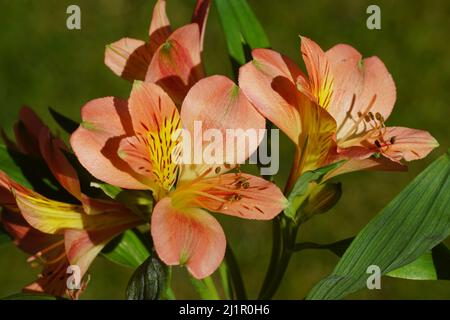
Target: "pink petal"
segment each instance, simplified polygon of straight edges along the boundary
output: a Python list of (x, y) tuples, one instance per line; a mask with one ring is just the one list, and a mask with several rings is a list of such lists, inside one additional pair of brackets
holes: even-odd
[[(119, 155), (132, 169), (135, 173), (143, 177), (140, 181), (145, 181), (146, 185), (157, 194), (159, 186), (157, 180), (162, 184), (166, 182), (162, 176), (158, 176), (158, 174), (167, 171), (172, 163), (171, 161), (165, 161), (163, 155), (167, 154), (171, 156), (171, 147), (176, 144), (176, 141), (172, 142), (172, 137), (181, 126), (180, 121), (180, 117), (175, 105), (167, 94), (156, 84), (139, 82), (134, 84), (132, 92), (129, 101), (129, 110), (134, 132), (134, 136), (121, 140), (119, 148)], [(172, 185), (176, 177), (175, 172), (165, 180), (173, 180), (167, 184)]]
[[(232, 164), (241, 163), (247, 159), (257, 148), (263, 136), (258, 130), (265, 129), (265, 119), (254, 108), (240, 89), (229, 79), (223, 76), (212, 76), (201, 80), (191, 88), (183, 104), (181, 110), (181, 116), (183, 127), (190, 132), (194, 144), (195, 141), (202, 141), (202, 137), (196, 136), (195, 138), (194, 122), (201, 123), (202, 130), (198, 134), (202, 135), (207, 129), (214, 129), (218, 130), (223, 138), (222, 143), (224, 150), (227, 145), (227, 130), (234, 129), (243, 129), (238, 135), (245, 141), (245, 145), (242, 149), (238, 149), (237, 139), (228, 135), (228, 139), (234, 139), (234, 143), (235, 149), (230, 151), (234, 154), (226, 154), (227, 149), (223, 151), (223, 158), (218, 161), (219, 164), (227, 163)], [(254, 131), (256, 140), (251, 143), (250, 139), (245, 137), (245, 131), (250, 130)], [(211, 164), (195, 169), (199, 172), (202, 172), (211, 166)], [(205, 150), (212, 142), (203, 142), (203, 150)]]
[(387, 120), (393, 108), (396, 98), (396, 91), (395, 84), (390, 74), (381, 60), (377, 57), (373, 57), (362, 60), (361, 54), (351, 47), (346, 45), (337, 45), (326, 52), (326, 57), (330, 63), (333, 76), (333, 96), (330, 104), (329, 111), (337, 121), (339, 130), (337, 136), (338, 139), (343, 139), (349, 136), (359, 134), (367, 129), (363, 120), (364, 115), (371, 111), (374, 114), (378, 112)]
[(335, 176), (347, 173), (364, 170), (377, 171), (407, 171), (407, 167), (399, 163), (391, 161), (391, 160), (384, 157), (377, 158), (371, 157), (364, 159), (351, 159), (346, 162), (336, 169), (331, 171), (323, 177), (323, 181), (330, 179)]
[(211, 1), (209, 0), (197, 0), (195, 10), (194, 8), (194, 13), (191, 22), (193, 23), (197, 23), (199, 27), (200, 33), (200, 49), (202, 52), (203, 48), (203, 42), (205, 33), (206, 25), (210, 7)]
[(201, 51), (199, 26), (196, 24), (189, 24), (174, 31), (164, 44), (155, 52), (144, 81), (155, 83), (159, 85), (169, 94), (176, 104), (180, 105), (191, 86), (204, 76), (204, 72), (201, 64), (200, 49)]
[(152, 53), (150, 46), (143, 41), (130, 38), (123, 38), (106, 46), (104, 62), (115, 74), (129, 81), (138, 80), (143, 80), (145, 76), (153, 54)]
[(303, 73), (287, 58), (274, 51), (266, 49), (257, 49), (253, 51), (254, 61), (248, 63), (240, 68), (239, 77), (239, 85), (249, 100), (253, 103), (257, 110), (284, 132), (294, 143), (298, 143), (298, 138), (301, 131), (301, 120), (297, 107), (299, 99), (299, 94), (295, 85), (295, 79)]
[(63, 150), (68, 152), (67, 148), (61, 140), (56, 138), (53, 138), (48, 128), (42, 128), (39, 137), (39, 141), (40, 151), (49, 168), (54, 176), (63, 187), (76, 198), (80, 200), (82, 199), (80, 185), (77, 173), (64, 154)]
[(135, 82), (132, 89), (128, 103), (130, 116), (133, 127), (134, 135), (140, 135), (145, 136), (150, 131), (159, 131), (163, 126), (163, 122), (170, 118), (178, 116), (177, 108), (167, 93), (158, 86), (152, 83), (144, 82)]
[(165, 198), (158, 202), (153, 211), (151, 223), (151, 232), (156, 251), (163, 262), (168, 265), (177, 265), (181, 264), (186, 265), (189, 271), (194, 277), (199, 279), (204, 278), (210, 275), (218, 268), (224, 257), (226, 245), (225, 235), (218, 221), (205, 211), (197, 208), (183, 210), (173, 207), (170, 198)]
[(425, 157), (435, 148), (439, 146), (439, 145), (435, 138), (431, 136), (429, 132), (421, 130), (399, 127), (390, 127), (381, 129), (382, 136), (380, 137), (380, 130), (373, 130), (369, 132), (361, 139), (360, 144), (365, 146), (375, 152), (379, 152), (386, 157), (398, 162), (404, 159), (407, 161), (417, 160)]
[(70, 140), (72, 148), (81, 164), (95, 177), (110, 184), (129, 189), (147, 189), (147, 186), (139, 181), (143, 178), (135, 173), (132, 169), (118, 154), (118, 150), (121, 140), (134, 134), (134, 132), (129, 113), (127, 102), (117, 98), (109, 97), (94, 100), (89, 102), (82, 108), (82, 116), (83, 122), (79, 128), (73, 133)]
[(196, 183), (183, 185), (178, 186), (173, 196), (172, 203), (186, 203), (186, 206), (194, 206), (201, 207), (208, 210), (247, 219), (266, 220), (272, 219), (280, 213), (287, 206), (287, 201), (280, 189), (274, 184), (262, 178), (243, 173), (229, 173), (217, 177), (202, 179)]
[(166, 0), (158, 0), (154, 8), (151, 22), (149, 30), (150, 41), (150, 45), (152, 49), (152, 52), (155, 52), (158, 47), (165, 42), (172, 32), (170, 25), (170, 22), (167, 16), (166, 11)]
[(21, 215), (20, 212), (15, 212), (4, 210), (2, 213), (2, 222), (5, 229), (10, 236), (14, 239), (14, 243), (22, 250), (27, 253), (33, 255), (44, 248), (49, 246), (56, 241), (60, 239), (60, 235), (52, 235), (41, 232), (31, 227)]
[(305, 37), (301, 37), (301, 52), (308, 73), (309, 81), (305, 83), (303, 76), (298, 79), (299, 90), (306, 94), (311, 99), (316, 102), (322, 107), (328, 110), (332, 96), (334, 83), (333, 76), (329, 61), (327, 60), (323, 51), (315, 42)]
[(25, 106), (21, 108), (19, 115), (19, 122), (14, 125), (14, 130), (16, 142), (18, 147), (20, 151), (28, 155), (40, 156), (38, 141), (39, 133), (42, 127), (46, 127), (41, 120), (31, 108)]
[(69, 262), (73, 265), (76, 265), (80, 267), (82, 275), (84, 275), (92, 262), (108, 242), (123, 232), (138, 225), (139, 223), (124, 219), (123, 223), (112, 224), (100, 230), (94, 230), (90, 231), (84, 230), (66, 230), (64, 234), (65, 244), (65, 248)]

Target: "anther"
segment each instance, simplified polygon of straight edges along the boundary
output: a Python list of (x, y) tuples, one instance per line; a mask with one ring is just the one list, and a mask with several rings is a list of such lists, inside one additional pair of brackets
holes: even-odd
[(377, 148), (381, 148), (381, 144), (380, 144), (379, 140), (375, 140), (375, 144)]
[(390, 144), (394, 144), (396, 140), (395, 136), (394, 136), (390, 138)]
[(377, 120), (381, 122), (382, 122), (383, 118), (381, 114), (378, 112), (376, 112), (375, 116), (376, 120)]

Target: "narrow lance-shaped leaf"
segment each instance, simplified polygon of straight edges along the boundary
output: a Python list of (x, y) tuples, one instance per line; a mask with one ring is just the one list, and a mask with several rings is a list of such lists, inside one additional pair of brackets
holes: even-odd
[(233, 8), (229, 0), (215, 0), (215, 2), (219, 15), (222, 26), (224, 32), (231, 60), (234, 68), (238, 68), (238, 67), (246, 62), (244, 49), (243, 48), (243, 40), (240, 29), (239, 22), (236, 17), (234, 13)]
[[(426, 253), (411, 263), (387, 273), (386, 276), (412, 280), (450, 280), (450, 251), (444, 243), (440, 243), (429, 252)], [(341, 258), (350, 245), (354, 238), (349, 238), (340, 241), (328, 244), (320, 244), (309, 242), (300, 243), (296, 244), (295, 249), (297, 251), (308, 249), (325, 249), (329, 250), (339, 257)]]
[(228, 0), (234, 11), (236, 17), (239, 22), (240, 28), (243, 36), (246, 42), (252, 49), (259, 48), (269, 48), (270, 46), (268, 38), (264, 31), (264, 30), (251, 8), (248, 4), (246, 0)]
[(32, 188), (28, 180), (25, 176), (22, 170), (18, 165), (13, 158), (10, 153), (13, 151), (8, 150), (6, 146), (0, 144), (0, 170), (4, 171), (9, 177), (18, 183), (29, 188)]
[(53, 108), (49, 106), (49, 111), (51, 115), (56, 122), (66, 133), (71, 134), (78, 128), (80, 124), (57, 111)]
[(135, 230), (127, 230), (122, 234), (117, 237), (113, 240), (103, 249), (102, 253), (104, 257), (113, 262), (123, 266), (129, 267), (135, 269), (141, 265), (150, 255), (149, 251), (143, 242), (140, 238)]
[(359, 233), (334, 270), (331, 275), (319, 282), (308, 295), (307, 299), (339, 299), (364, 287), (368, 276), (366, 272), (367, 268), (372, 265), (377, 265), (384, 274), (409, 264), (420, 257), (446, 238), (450, 233), (450, 170), (450, 150), (446, 154), (437, 159), (412, 182)]

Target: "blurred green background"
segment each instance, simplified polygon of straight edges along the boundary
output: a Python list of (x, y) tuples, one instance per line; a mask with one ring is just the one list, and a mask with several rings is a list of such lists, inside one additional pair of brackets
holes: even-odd
[[(314, 218), (300, 230), (300, 239), (325, 243), (353, 236), (412, 179), (450, 146), (449, 112), (450, 90), (450, 47), (447, 40), (450, 29), (450, 2), (445, 0), (396, 1), (312, 0), (287, 1), (249, 0), (269, 37), (273, 48), (299, 61), (299, 34), (311, 37), (326, 49), (337, 43), (348, 43), (356, 47), (366, 56), (377, 55), (384, 61), (396, 81), (398, 94), (396, 108), (387, 123), (428, 130), (438, 139), (441, 147), (424, 160), (412, 163), (408, 173), (361, 172), (339, 177), (343, 184), (344, 194), (339, 204), (327, 214)], [(47, 112), (48, 105), (78, 121), (80, 107), (90, 99), (112, 95), (128, 97), (130, 84), (114, 75), (103, 63), (104, 45), (125, 36), (146, 39), (154, 0), (43, 0), (0, 0), (0, 40), (0, 124), (9, 134), (21, 105), (26, 104), (34, 108), (54, 129), (59, 130)], [(235, 250), (251, 297), (255, 297), (262, 281), (270, 252), (270, 223), (253, 222), (221, 217), (229, 241)], [(328, 274), (337, 262), (337, 258), (327, 251), (304, 251), (293, 258), (284, 281), (275, 297), (279, 299), (301, 299), (317, 281)], [(410, 281), (388, 278), (383, 278), (381, 290), (363, 290), (349, 298), (361, 299), (450, 299), (450, 282)], [(91, 269), (92, 278), (83, 299), (122, 299), (131, 271), (112, 264), (102, 258), (98, 258)], [(36, 271), (30, 268), (26, 261), (26, 256), (11, 244), (0, 247), (0, 297), (17, 292), (34, 278)], [(208, 20), (204, 56), (207, 73), (232, 75), (222, 30), (214, 7)], [(168, 13), (173, 25), (179, 26), (189, 21), (194, 1), (168, 0)], [(174, 284), (178, 298), (197, 298), (186, 279), (185, 270), (176, 268)], [(69, 31), (66, 27), (66, 9), (71, 3), (81, 6), (82, 30)], [(371, 3), (381, 6), (382, 30), (366, 29), (366, 9)], [(292, 146), (285, 139), (282, 147), (281, 170), (277, 182), (283, 183), (291, 162)]]

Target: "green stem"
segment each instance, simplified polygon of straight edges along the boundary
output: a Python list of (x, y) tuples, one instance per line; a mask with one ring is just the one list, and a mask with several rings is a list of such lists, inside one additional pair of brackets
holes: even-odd
[(168, 271), (166, 283), (165, 294), (165, 298), (168, 300), (176, 300), (176, 297), (171, 286), (172, 280), (172, 267), (168, 267)]
[(246, 290), (244, 284), (241, 274), (239, 266), (236, 258), (230, 245), (227, 245), (225, 260), (228, 267), (232, 282), (234, 291), (236, 296), (236, 299), (241, 300), (246, 300), (247, 298)]
[(226, 300), (232, 300), (233, 298), (233, 294), (232, 287), (230, 282), (230, 278), (228, 266), (227, 266), (226, 262), (222, 262), (222, 263), (219, 268), (219, 272), (222, 286), (225, 296)]
[(203, 300), (220, 300), (220, 297), (217, 290), (213, 280), (211, 276), (201, 280), (196, 279), (192, 277), (191, 278), (191, 282), (197, 292)]
[(294, 250), (295, 242), (298, 230), (298, 226), (288, 218), (282, 215), (275, 220), (279, 221), (276, 225), (274, 222), (274, 242), (271, 260), (268, 271), (258, 298), (264, 300), (271, 299), (276, 292), (286, 271)]

